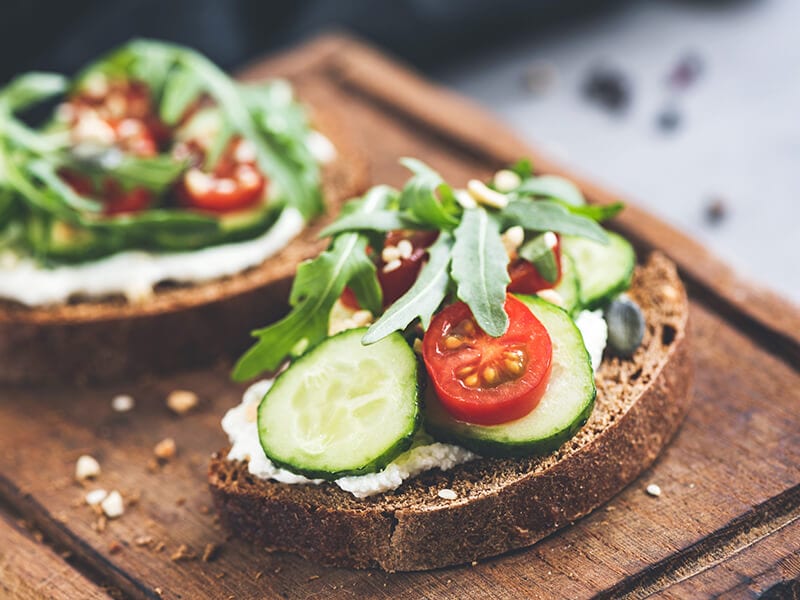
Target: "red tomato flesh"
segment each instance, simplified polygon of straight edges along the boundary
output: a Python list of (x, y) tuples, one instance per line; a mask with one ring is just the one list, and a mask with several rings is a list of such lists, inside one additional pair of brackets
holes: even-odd
[[(403, 240), (407, 240), (411, 245), (411, 252), (409, 256), (396, 258), (394, 264), (387, 263), (379, 256), (376, 262), (378, 280), (383, 294), (383, 306), (387, 307), (396, 301), (408, 291), (416, 280), (427, 256), (427, 249), (438, 237), (438, 231), (399, 230), (388, 232), (384, 244), (384, 248), (397, 248)], [(354, 310), (360, 309), (357, 299), (350, 288), (345, 288), (341, 300), (344, 305)]]
[(552, 345), (550, 337), (544, 326), (523, 303), (508, 294), (504, 306), (510, 322), (507, 332), (495, 339), (481, 330), (467, 305), (461, 301), (448, 306), (434, 317), (423, 339), (423, 359), (432, 384), (445, 409), (458, 420), (481, 425), (494, 425), (508, 422), (523, 417), (536, 407), (547, 387), (552, 362)]
[(256, 156), (240, 150), (240, 145), (246, 143), (239, 139), (235, 139), (231, 143), (212, 172), (206, 173), (197, 168), (188, 169), (178, 187), (178, 193), (183, 203), (189, 206), (212, 212), (223, 212), (245, 208), (256, 203), (263, 198), (267, 180), (256, 164)]
[(554, 288), (560, 281), (562, 276), (560, 242), (560, 237), (556, 235), (557, 241), (553, 250), (555, 257), (557, 268), (557, 276), (555, 282), (550, 282), (545, 279), (531, 262), (519, 257), (512, 259), (509, 264), (508, 270), (511, 280), (507, 288), (509, 292), (523, 294), (534, 294), (540, 290)]

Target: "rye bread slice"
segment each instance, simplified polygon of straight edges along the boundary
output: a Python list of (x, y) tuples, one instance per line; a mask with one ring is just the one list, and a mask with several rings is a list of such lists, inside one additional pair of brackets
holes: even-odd
[[(388, 571), (425, 570), (473, 561), (530, 545), (602, 505), (649, 466), (676, 431), (689, 406), (692, 375), (687, 339), (688, 300), (673, 263), (659, 253), (652, 253), (645, 265), (637, 267), (630, 294), (644, 310), (647, 326), (643, 343), (630, 360), (607, 356), (597, 374), (598, 399), (592, 417), (573, 439), (549, 456), (523, 459), (479, 459), (448, 471), (432, 470), (406, 482), (398, 490), (360, 500), (334, 485), (290, 485), (257, 479), (248, 473), (246, 463), (226, 460), (226, 451), (213, 455), (208, 478), (217, 510), (228, 530), (268, 549), (293, 552), (322, 564), (360, 568), (379, 567)], [(457, 492), (456, 500), (441, 499), (437, 493), (446, 487)]]
[(318, 232), (335, 217), (344, 201), (363, 192), (369, 184), (368, 162), (349, 137), (332, 109), (311, 108), (314, 127), (330, 138), (337, 150), (337, 157), (322, 169), (322, 183), (327, 212), (278, 253), (261, 264), (236, 275), (197, 285), (158, 285), (153, 297), (139, 303), (131, 303), (120, 297), (78, 301), (48, 307), (28, 307), (0, 299), (0, 383), (105, 381), (146, 374), (156, 374), (211, 363), (215, 360), (240, 354), (251, 341), (249, 334), (251, 330), (279, 317), (286, 309), (286, 299), (298, 263), (323, 251), (328, 242), (318, 239)]

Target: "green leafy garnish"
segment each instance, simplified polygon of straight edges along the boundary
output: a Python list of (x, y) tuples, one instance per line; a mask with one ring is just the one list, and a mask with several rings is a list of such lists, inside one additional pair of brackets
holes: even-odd
[(564, 178), (553, 175), (542, 175), (544, 176), (532, 177), (522, 182), (515, 192), (522, 195), (531, 195), (544, 197), (558, 199), (572, 206), (581, 206), (586, 204), (585, 198), (577, 186), (572, 182)]
[(457, 297), (468, 304), (479, 326), (487, 333), (495, 337), (502, 335), (508, 327), (508, 317), (504, 309), (506, 288), (510, 280), (507, 270), (509, 258), (501, 239), (499, 221), (482, 208), (465, 210), (461, 223), (455, 231), (455, 242), (453, 248), (451, 275), (457, 285)]
[[(327, 334), (331, 310), (347, 285), (355, 292), (360, 305), (378, 317), (363, 336), (362, 343), (373, 344), (395, 331), (413, 332), (417, 322), (427, 328), (433, 315), (445, 303), (461, 299), (468, 305), (479, 326), (491, 336), (501, 336), (508, 328), (508, 317), (504, 309), (509, 278), (508, 265), (510, 259), (502, 234), (512, 227), (521, 227), (527, 240), (516, 250), (517, 255), (533, 263), (544, 279), (554, 284), (559, 274), (552, 242), (553, 232), (580, 236), (605, 244), (609, 236), (595, 220), (620, 209), (615, 205), (601, 209), (588, 205), (567, 203), (578, 198), (564, 180), (533, 177), (530, 163), (522, 160), (512, 168), (523, 180), (520, 188), (510, 193), (507, 207), (499, 209), (479, 205), (465, 209), (457, 202), (455, 192), (436, 171), (418, 160), (403, 158), (402, 162), (413, 174), (400, 192), (384, 185), (373, 188), (364, 198), (348, 202), (338, 219), (322, 232), (333, 239), (328, 251), (299, 267), (290, 298), (292, 310), (284, 319), (254, 334), (259, 340), (240, 360), (233, 373), (234, 379), (246, 379), (265, 371), (273, 371), (286, 359), (299, 354), (319, 343)], [(382, 248), (386, 233), (395, 230), (439, 230), (437, 239), (427, 250), (427, 259), (411, 288), (381, 314), (379, 281), (367, 252), (368, 238), (374, 253)]]
[(552, 248), (547, 242), (548, 234), (540, 234), (521, 246), (518, 251), (518, 255), (533, 264), (543, 279), (550, 283), (555, 283), (558, 277), (558, 266), (555, 253)]
[(450, 283), (449, 272), (453, 239), (451, 234), (443, 232), (428, 250), (429, 260), (422, 268), (417, 279), (408, 292), (390, 306), (384, 314), (370, 327), (362, 340), (364, 344), (375, 343), (394, 331), (403, 330), (418, 317), (424, 327), (428, 326), (433, 314), (441, 304), (445, 297)]
[[(286, 357), (292, 355), (293, 350), (313, 347), (327, 336), (331, 309), (348, 284), (352, 287), (358, 299), (377, 311), (381, 298), (374, 265), (366, 254), (367, 238), (357, 233), (344, 233), (335, 237), (329, 249), (314, 259), (301, 264), (298, 268), (290, 296), (291, 311), (285, 318), (270, 326), (252, 333), (259, 340), (238, 361), (233, 372), (233, 379), (242, 380), (250, 378), (265, 370), (274, 371)], [(360, 206), (359, 212), (368, 213), (382, 205), (385, 199), (385, 189), (377, 188), (369, 192)]]
[[(122, 81), (145, 85), (154, 109), (165, 125), (183, 130), (187, 125), (181, 121), (194, 105), (216, 114), (220, 122), (219, 133), (206, 153), (206, 170), (212, 169), (235, 135), (254, 144), (258, 166), (271, 182), (268, 212), (287, 205), (296, 208), (308, 219), (323, 211), (319, 168), (308, 147), (309, 124), (304, 109), (294, 100), (290, 87), (283, 80), (249, 85), (235, 82), (203, 56), (190, 49), (171, 44), (145, 40), (134, 40), (89, 65), (71, 81), (60, 75), (36, 72), (18, 77), (0, 91), (0, 189), (4, 198), (10, 195), (15, 211), (4, 211), (5, 218), (16, 218), (24, 235), (15, 237), (16, 250), (44, 261), (62, 260), (63, 254), (51, 254), (52, 246), (42, 242), (53, 225), (68, 225), (78, 239), (98, 242), (81, 249), (87, 260), (127, 248), (159, 250), (187, 250), (224, 242), (222, 218), (181, 208), (173, 192), (177, 183), (190, 164), (173, 156), (170, 148), (160, 155), (144, 157), (134, 155), (117, 146), (89, 143), (73, 146), (68, 122), (57, 117), (37, 127), (25, 121), (19, 114), (42, 102), (57, 100), (66, 93), (79, 94), (102, 79), (102, 85)], [(150, 208), (131, 215), (103, 215), (100, 199), (77, 193), (62, 177), (62, 169), (100, 189), (109, 178), (125, 190), (144, 187), (152, 196)], [(80, 260), (80, 254), (74, 251), (68, 261)]]

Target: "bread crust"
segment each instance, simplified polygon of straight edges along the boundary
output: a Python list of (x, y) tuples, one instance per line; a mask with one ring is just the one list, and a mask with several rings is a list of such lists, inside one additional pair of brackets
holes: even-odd
[(278, 253), (261, 264), (237, 275), (195, 285), (157, 286), (154, 296), (143, 303), (129, 303), (120, 297), (43, 307), (29, 307), (0, 299), (0, 383), (106, 381), (146, 374), (156, 374), (206, 364), (241, 353), (250, 342), (249, 331), (280, 316), (286, 309), (286, 299), (298, 262), (322, 252), (327, 242), (318, 239), (318, 233), (338, 212), (344, 201), (363, 192), (369, 185), (368, 162), (349, 139), (334, 111), (313, 109), (314, 127), (330, 138), (337, 149), (337, 158), (322, 168), (322, 184), (327, 212)]
[[(269, 549), (289, 551), (323, 564), (359, 568), (378, 567), (388, 571), (426, 570), (479, 560), (530, 545), (605, 503), (649, 466), (676, 431), (689, 407), (692, 370), (688, 342), (688, 299), (673, 264), (660, 253), (652, 253), (646, 264), (637, 268), (630, 293), (644, 310), (648, 328), (641, 348), (628, 360), (607, 356), (597, 374), (598, 396), (595, 411), (580, 432), (552, 455), (527, 459), (480, 459), (445, 472), (434, 470), (406, 482), (397, 491), (359, 500), (332, 484), (295, 486), (256, 479), (247, 472), (246, 464), (226, 460), (224, 451), (213, 457), (209, 470), (209, 485), (218, 511), (227, 529)], [(439, 498), (437, 492), (446, 487), (459, 494), (455, 501)]]

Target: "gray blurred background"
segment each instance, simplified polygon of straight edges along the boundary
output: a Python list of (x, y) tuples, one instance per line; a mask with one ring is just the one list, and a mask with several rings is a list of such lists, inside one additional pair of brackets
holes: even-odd
[(187, 43), (232, 70), (265, 52), (279, 50), (333, 26), (350, 30), (417, 66), (422, 72), (483, 104), (533, 145), (624, 194), (705, 244), (755, 284), (764, 284), (800, 303), (800, 103), (800, 2), (793, 0), (305, 0), (276, 2), (261, 0), (4, 0), (0, 32), (0, 82), (31, 68), (72, 72), (99, 53), (138, 35)]

